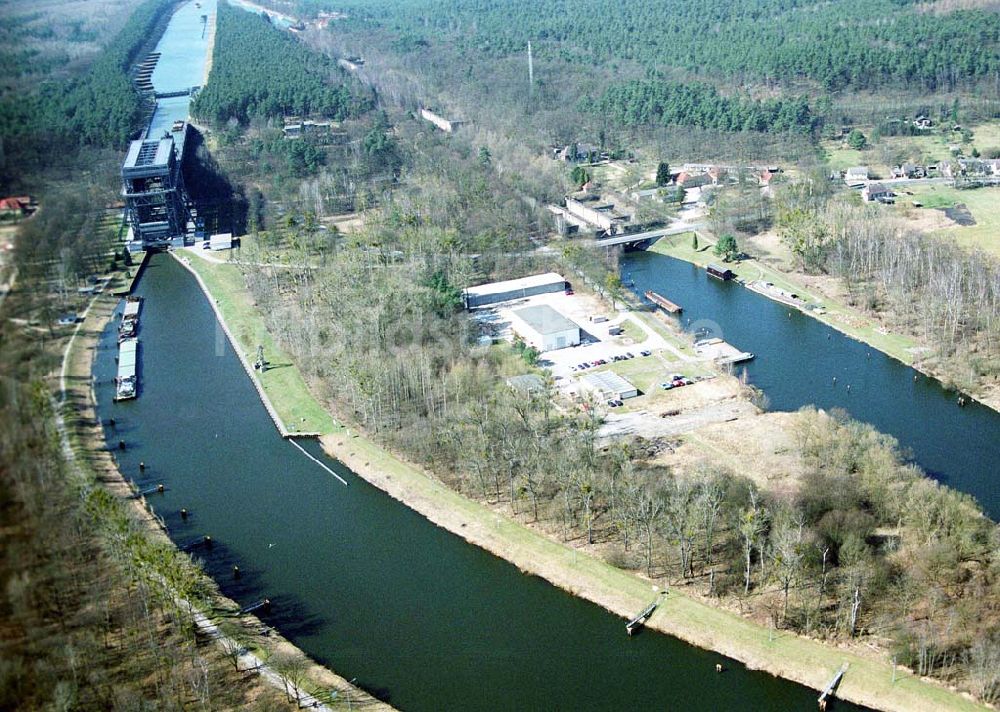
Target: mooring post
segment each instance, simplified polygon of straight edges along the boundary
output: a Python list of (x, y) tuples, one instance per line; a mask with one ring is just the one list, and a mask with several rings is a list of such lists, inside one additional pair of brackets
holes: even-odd
[(180, 513), (182, 520), (187, 520), (188, 516), (188, 512), (186, 508), (181, 508)]
[(157, 485), (157, 492), (161, 494), (165, 492), (165, 488), (163, 484), (161, 483)]
[(234, 565), (233, 568), (233, 575), (235, 579), (239, 579), (241, 575), (240, 569), (238, 565)]
[(140, 461), (139, 466), (140, 471), (144, 471), (145, 469), (145, 465), (144, 461)]

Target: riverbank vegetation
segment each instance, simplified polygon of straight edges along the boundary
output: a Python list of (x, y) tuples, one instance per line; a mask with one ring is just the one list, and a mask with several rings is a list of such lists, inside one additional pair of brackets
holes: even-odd
[(212, 68), (208, 84), (198, 95), (192, 105), (192, 115), (221, 125), (231, 119), (246, 125), (251, 118), (268, 118), (320, 116), (339, 120), (358, 115), (372, 107), (371, 97), (356, 82), (350, 81), (331, 59), (311, 53), (286, 32), (273, 27), (267, 15), (256, 15), (222, 2), (218, 7), (216, 37)]
[(884, 318), (891, 328), (914, 336), (931, 351), (920, 359), (926, 366), (951, 378), (957, 386), (980, 395), (991, 395), (1000, 383), (1000, 262), (983, 251), (962, 248), (943, 238), (919, 233), (875, 206), (862, 206), (815, 192), (802, 183), (782, 187), (775, 200), (776, 231), (791, 252), (799, 270), (809, 273), (829, 273), (842, 281), (853, 305)]
[[(48, 385), (41, 378), (50, 362), (48, 349), (27, 362), (14, 356), (23, 347), (24, 334), (4, 318), (1, 358), (6, 370), (0, 382), (0, 522), (4, 540), (0, 552), (0, 610), (4, 622), (0, 634), (0, 706), (6, 709), (133, 709), (152, 702), (162, 709), (289, 709), (278, 692), (232, 672), (220, 648), (195, 632), (184, 600), (207, 602), (212, 592), (204, 575), (165, 539), (151, 536), (145, 524), (97, 479), (91, 467), (101, 456), (86, 457), (83, 464), (67, 461)], [(71, 428), (76, 418), (74, 389), (64, 416)]]

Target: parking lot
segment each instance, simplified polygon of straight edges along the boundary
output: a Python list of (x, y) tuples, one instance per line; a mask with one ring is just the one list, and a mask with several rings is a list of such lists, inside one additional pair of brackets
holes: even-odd
[[(612, 311), (607, 304), (589, 295), (558, 292), (534, 296), (477, 309), (472, 315), (492, 332), (494, 337), (511, 341), (514, 337), (511, 327), (511, 311), (529, 306), (548, 305), (578, 325), (581, 330), (581, 345), (543, 352), (538, 364), (551, 372), (559, 389), (566, 395), (572, 397), (581, 393), (579, 377), (597, 371), (612, 370), (628, 379), (646, 393), (661, 380), (668, 380), (671, 373), (678, 372), (690, 357), (684, 356), (638, 315), (624, 311)], [(622, 329), (622, 333), (614, 335), (609, 332), (615, 327)]]

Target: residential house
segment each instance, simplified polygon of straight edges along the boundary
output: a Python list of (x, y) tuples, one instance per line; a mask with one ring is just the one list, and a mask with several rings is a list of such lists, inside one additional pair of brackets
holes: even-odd
[(890, 188), (880, 183), (868, 183), (862, 190), (862, 198), (867, 202), (879, 202), (889, 204), (894, 203), (895, 194)]
[(866, 166), (855, 166), (847, 169), (844, 176), (845, 183), (849, 186), (861, 186), (869, 180), (869, 168)]
[(704, 186), (711, 182), (711, 177), (706, 173), (694, 173), (682, 172), (677, 175), (676, 181), (677, 186), (687, 189)]
[(13, 196), (0, 199), (0, 218), (17, 218), (29, 215), (32, 199), (28, 196)]
[(911, 163), (902, 163), (892, 169), (892, 174), (894, 178), (920, 178), (924, 177), (925, 173), (923, 166), (919, 166)]

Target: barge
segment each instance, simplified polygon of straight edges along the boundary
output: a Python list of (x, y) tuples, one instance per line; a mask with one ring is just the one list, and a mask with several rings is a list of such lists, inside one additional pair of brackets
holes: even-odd
[(128, 296), (126, 300), (125, 306), (119, 328), (119, 341), (129, 338), (133, 338), (137, 335), (139, 320), (139, 314), (141, 307), (141, 297)]
[(137, 397), (138, 340), (134, 338), (124, 338), (119, 345), (118, 369), (115, 381), (115, 401), (133, 399)]
[(657, 293), (652, 291), (645, 291), (645, 297), (658, 306), (670, 313), (677, 314), (683, 311), (681, 307)]

